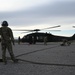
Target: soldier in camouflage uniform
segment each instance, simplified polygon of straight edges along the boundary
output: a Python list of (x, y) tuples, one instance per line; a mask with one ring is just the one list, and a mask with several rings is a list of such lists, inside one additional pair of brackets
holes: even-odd
[(45, 36), (44, 39), (44, 45), (47, 45), (47, 36)]
[(7, 48), (9, 53), (11, 57), (11, 58), (14, 62), (18, 62), (17, 61), (14, 56), (12, 48), (12, 42), (14, 46), (14, 40), (12, 31), (8, 26), (8, 22), (7, 21), (3, 21), (2, 23), (2, 27), (0, 29), (1, 40), (2, 52), (2, 59), (5, 64), (7, 63), (6, 56), (6, 50)]

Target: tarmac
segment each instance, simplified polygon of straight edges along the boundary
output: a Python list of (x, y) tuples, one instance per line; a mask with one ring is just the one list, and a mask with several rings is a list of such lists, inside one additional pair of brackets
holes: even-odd
[[(42, 43), (38, 43), (31, 45), (30, 45), (27, 43), (21, 43), (20, 45), (17, 43), (16, 42), (14, 47), (13, 45), (13, 51), (16, 58), (19, 59), (18, 63), (13, 63), (11, 59), (10, 60), (10, 56), (8, 52), (8, 50), (6, 54), (7, 58), (8, 61), (6, 65), (3, 64), (3, 62), (0, 62), (0, 75), (75, 75), (75, 42), (74, 42), (69, 46), (60, 46), (61, 42), (50, 42), (46, 45), (45, 45)], [(0, 59), (2, 59), (1, 54), (2, 56), (1, 51), (1, 44), (0, 47)]]

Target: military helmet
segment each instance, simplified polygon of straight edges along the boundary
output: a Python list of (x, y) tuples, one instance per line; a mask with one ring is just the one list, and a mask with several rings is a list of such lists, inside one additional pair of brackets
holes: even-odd
[(7, 21), (3, 21), (2, 24), (2, 26), (8, 26), (8, 22)]

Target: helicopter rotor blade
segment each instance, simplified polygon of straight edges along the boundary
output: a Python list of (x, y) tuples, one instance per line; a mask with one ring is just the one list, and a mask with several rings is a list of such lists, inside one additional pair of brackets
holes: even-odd
[(62, 31), (60, 30), (45, 30), (48, 31)]
[[(45, 30), (48, 31), (53, 31), (51, 32), (55, 31), (58, 32), (62, 30)], [(26, 32), (22, 32), (21, 34), (26, 33), (33, 32), (35, 31), (30, 31)], [(37, 31), (36, 30), (36, 32), (37, 32)]]
[(34, 30), (30, 30), (20, 29), (13, 29), (13, 31), (32, 31)]
[(57, 26), (49, 27), (41, 29), (35, 29), (31, 30), (27, 29), (28, 30), (24, 29), (13, 29), (13, 31), (29, 31), (27, 32), (37, 31), (35, 32), (47, 29), (50, 29), (60, 27), (60, 25)]
[(57, 26), (49, 27), (41, 29), (42, 30), (46, 29), (50, 29), (60, 27), (60, 25)]
[(75, 28), (75, 26), (72, 27)]
[(26, 33), (35, 32), (33, 31), (25, 31), (27, 32), (23, 32), (20, 34)]

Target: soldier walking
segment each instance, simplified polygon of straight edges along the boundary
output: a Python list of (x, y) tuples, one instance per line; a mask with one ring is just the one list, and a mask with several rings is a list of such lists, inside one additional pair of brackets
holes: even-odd
[(11, 59), (14, 61), (12, 62), (17, 62), (17, 58), (16, 60), (15, 57), (13, 53), (12, 46), (12, 42), (14, 46), (14, 39), (12, 31), (8, 26), (8, 22), (7, 21), (3, 21), (2, 23), (2, 27), (0, 29), (1, 41), (2, 55), (2, 59), (5, 65), (6, 64), (7, 64), (6, 54), (6, 50), (7, 48), (9, 53), (11, 57)]

